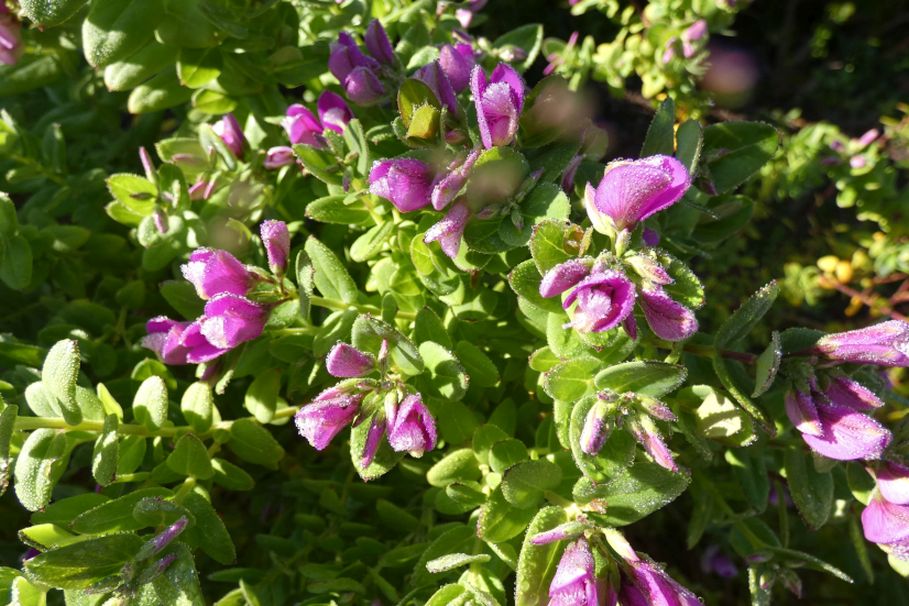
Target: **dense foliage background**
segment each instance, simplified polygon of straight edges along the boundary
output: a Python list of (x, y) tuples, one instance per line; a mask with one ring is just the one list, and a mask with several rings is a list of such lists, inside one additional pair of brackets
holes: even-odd
[[(906, 3), (712, 0), (446, 1), (414, 0), (19, 0), (0, 13), (0, 323), (0, 603), (23, 604), (545, 604), (562, 549), (583, 532), (598, 551), (595, 576), (617, 587), (634, 573), (612, 528), (708, 604), (909, 604), (908, 563), (868, 542), (861, 511), (878, 497), (879, 465), (909, 462), (906, 369), (851, 364), (844, 368), (886, 403), (872, 415), (893, 434), (885, 453), (846, 463), (812, 453), (784, 410), (787, 392), (806, 388), (809, 349), (820, 336), (909, 315), (909, 120)], [(629, 229), (628, 251), (651, 255), (675, 279), (670, 295), (697, 313), (698, 334), (668, 340), (638, 309), (639, 340), (629, 340), (627, 326), (600, 333), (578, 330), (558, 300), (541, 297), (540, 282), (549, 269), (578, 255), (623, 257), (618, 235), (593, 230), (583, 202), (585, 184), (598, 185), (610, 160), (672, 154), (690, 171), (692, 187), (679, 203)], [(174, 364), (149, 347), (150, 318), (214, 316), (184, 265), (200, 246), (226, 250), (253, 270), (243, 293), (267, 309), (267, 325), (200, 364)], [(523, 75), (519, 124), (490, 146), (478, 126), (477, 92), (465, 83), (450, 105), (433, 65), (441, 46), (460, 43), (491, 80), (502, 62)], [(362, 398), (363, 419), (319, 452), (298, 432), (293, 415), (337, 382), (324, 359), (339, 340), (367, 353), (369, 378), (343, 383)], [(414, 211), (401, 198), (427, 189), (408, 174), (381, 190), (373, 163), (405, 154), (442, 173), (455, 174), (473, 147), (482, 152), (457, 201)], [(598, 393), (639, 393), (598, 457), (579, 452), (581, 426)], [(435, 424), (423, 447), (397, 448), (392, 420), (409, 394), (419, 394)], [(337, 74), (340, 33), (348, 33), (370, 57), (353, 82)], [(266, 219), (286, 222), (293, 246), (277, 264), (258, 230)], [(581, 515), (588, 523), (545, 548), (531, 546), (532, 536)], [(665, 437), (679, 466), (671, 471), (635, 432)], [(316, 108), (324, 90), (340, 94), (345, 112), (327, 118)], [(387, 439), (366, 463), (371, 423), (387, 422)], [(316, 126), (293, 126), (292, 103), (312, 109)], [(395, 50), (383, 59), (372, 19), (381, 21)], [(444, 222), (461, 203), (470, 209), (459, 230)], [(546, 94), (569, 109), (552, 117)], [(818, 373), (839, 372), (821, 358)]]

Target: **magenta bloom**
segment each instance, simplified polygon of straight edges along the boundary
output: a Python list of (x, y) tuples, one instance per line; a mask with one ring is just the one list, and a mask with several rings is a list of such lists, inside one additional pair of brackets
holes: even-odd
[(479, 150), (472, 150), (461, 162), (455, 161), (448, 168), (450, 172), (446, 175), (437, 181), (433, 188), (431, 195), (431, 200), (433, 207), (437, 210), (443, 210), (452, 200), (456, 198), (465, 184), (472, 168), (479, 156)]
[(596, 189), (588, 183), (585, 195), (585, 207), (595, 229), (602, 233), (610, 233), (610, 225), (616, 230), (633, 229), (636, 224), (677, 202), (690, 187), (690, 176), (686, 168), (673, 157), (657, 155), (633, 161), (616, 161), (609, 164), (603, 177)]
[(883, 498), (889, 502), (900, 505), (909, 505), (909, 467), (895, 462), (885, 462), (877, 471), (876, 475), (877, 487)]
[(326, 358), (326, 367), (329, 374), (336, 377), (345, 378), (359, 377), (371, 371), (375, 365), (375, 360), (372, 355), (365, 353), (346, 343), (338, 342), (329, 352)]
[(311, 110), (300, 104), (293, 104), (287, 108), (285, 116), (282, 120), (282, 124), (292, 144), (304, 144), (316, 147), (324, 146), (321, 136), (323, 129), (321, 123)]
[(615, 270), (605, 270), (591, 274), (576, 285), (562, 304), (565, 309), (576, 303), (571, 324), (578, 330), (586, 332), (602, 332), (613, 328), (628, 317), (633, 308), (635, 300), (635, 286), (622, 272)]
[(595, 565), (593, 555), (586, 540), (582, 537), (568, 546), (563, 553), (549, 588), (549, 601), (548, 606), (600, 606), (600, 595), (603, 591), (602, 585), (595, 576)]
[(443, 71), (454, 89), (455, 93), (460, 93), (469, 85), (471, 73), (476, 63), (471, 45), (463, 43), (455, 45), (448, 44), (441, 47), (439, 61)]
[(654, 460), (658, 464), (666, 469), (675, 472), (679, 471), (678, 465), (675, 461), (671, 451), (662, 436), (652, 423), (637, 420), (629, 426), (632, 434), (639, 443), (644, 449)]
[(591, 264), (579, 259), (571, 259), (550, 268), (542, 278), (539, 290), (540, 295), (545, 298), (556, 296), (561, 294), (578, 283), (590, 274)]
[[(802, 433), (802, 437), (812, 450), (829, 458), (839, 460), (878, 459), (892, 439), (892, 433), (877, 421), (860, 411), (868, 408), (863, 404), (857, 406), (855, 400), (850, 396), (843, 397), (843, 393), (848, 393), (839, 385), (822, 392), (813, 384), (809, 393), (793, 390), (787, 393), (785, 398), (786, 412), (794, 426)], [(855, 390), (864, 390), (862, 386), (856, 384)]]
[(630, 566), (629, 574), (622, 584), (620, 596), (623, 605), (634, 606), (704, 606), (698, 597), (669, 576), (664, 570), (659, 567), (648, 558), (642, 558), (635, 561), (628, 562)]
[(861, 329), (828, 335), (820, 339), (816, 345), (816, 350), (832, 360), (849, 363), (905, 367), (909, 366), (909, 323), (899, 320), (891, 320)]
[(278, 220), (265, 220), (260, 227), (260, 234), (262, 242), (265, 248), (269, 266), (274, 273), (283, 273), (286, 268), (290, 251), (290, 235), (286, 223)]
[(254, 276), (234, 256), (227, 252), (219, 249), (201, 248), (192, 252), (188, 263), (182, 265), (181, 270), (185, 279), (193, 284), (199, 297), (207, 300), (221, 293), (229, 293), (237, 295), (245, 295), (254, 281)]
[(295, 157), (292, 148), (285, 146), (276, 146), (268, 149), (266, 153), (266, 157), (264, 163), (265, 169), (273, 170), (295, 163)]
[(435, 421), (431, 414), (418, 395), (411, 394), (404, 399), (392, 418), (388, 418), (388, 441), (394, 451), (401, 452), (409, 452), (412, 456), (419, 457), (425, 452), (434, 449), (437, 441), (437, 433)]
[(691, 337), (698, 329), (698, 323), (692, 310), (675, 301), (659, 286), (641, 289), (640, 294), (640, 304), (648, 324), (656, 335), (662, 339), (669, 341), (679, 341)]
[(705, 19), (699, 19), (686, 29), (681, 35), (683, 47), (683, 56), (690, 59), (697, 51), (694, 42), (702, 39), (708, 34), (708, 27)]
[(197, 364), (211, 361), (226, 353), (230, 349), (213, 345), (205, 336), (202, 332), (202, 324), (203, 316), (190, 324), (181, 335), (180, 342), (181, 346), (187, 351), (186, 358), (187, 363)]
[[(0, 64), (13, 65), (18, 61), (22, 53), (21, 32), (21, 25), (8, 11), (0, 12)], [(6, 8), (1, 3), (0, 7)]]
[(594, 456), (602, 449), (612, 430), (612, 425), (607, 416), (610, 412), (603, 400), (598, 400), (590, 409), (585, 419), (580, 438), (580, 446), (583, 453)]
[(216, 296), (207, 302), (204, 309), (204, 314), (199, 320), (201, 333), (213, 346), (226, 350), (234, 348), (244, 342), (250, 341), (261, 335), (268, 317), (268, 312), (267, 308), (244, 297), (228, 293), (223, 293)]
[(500, 63), (493, 71), (488, 81), (481, 67), (475, 66), (471, 75), (470, 86), (474, 101), (481, 138), (484, 147), (488, 149), (495, 146), (502, 146), (511, 143), (518, 129), (518, 123), (525, 99), (526, 87), (520, 75), (507, 64)]
[(434, 176), (432, 168), (424, 162), (411, 158), (395, 158), (376, 162), (370, 171), (369, 180), (371, 194), (390, 200), (399, 211), (408, 212), (420, 209), (429, 204), (434, 180)]
[(146, 325), (147, 335), (141, 341), (142, 346), (155, 352), (162, 362), (169, 365), (178, 365), (187, 364), (187, 357), (188, 351), (182, 344), (182, 335), (191, 322), (176, 321), (164, 316), (157, 316), (147, 321)]
[(883, 550), (897, 558), (904, 560), (909, 560), (909, 506), (890, 502), (880, 495), (876, 493), (863, 511), (861, 517), (864, 535), (867, 540), (878, 544)]
[(340, 32), (337, 41), (331, 44), (328, 66), (332, 74), (343, 84), (348, 75), (357, 67), (364, 67), (374, 71), (379, 68), (378, 61), (364, 54), (360, 49), (351, 35), (345, 32)]
[(457, 116), (459, 112), (456, 96), (456, 92), (444, 71), (438, 59), (422, 67), (414, 74), (415, 78), (423, 82), (431, 89), (438, 100), (448, 111), (452, 116)]
[(376, 75), (374, 71), (366, 67), (359, 66), (354, 68), (344, 81), (344, 87), (349, 99), (355, 103), (362, 106), (368, 106), (378, 103), (384, 96), (386, 91), (384, 86)]
[(245, 138), (241, 126), (232, 113), (228, 113), (212, 126), (214, 131), (237, 158), (242, 157), (245, 143)]
[(344, 128), (354, 117), (353, 113), (347, 104), (341, 96), (331, 91), (324, 91), (319, 97), (317, 104), (318, 115), (323, 128), (322, 133), (326, 129), (330, 129), (340, 134), (343, 133)]
[(366, 46), (371, 56), (380, 62), (386, 65), (394, 65), (395, 61), (395, 54), (385, 29), (377, 19), (373, 19), (368, 26), (364, 38)]
[(445, 217), (428, 229), (424, 237), (424, 243), (438, 241), (443, 252), (450, 258), (455, 258), (458, 254), (463, 233), (470, 215), (469, 209), (466, 203), (460, 202), (452, 206)]
[(295, 423), (300, 434), (317, 450), (324, 450), (335, 436), (352, 421), (359, 409), (363, 396), (362, 392), (349, 393), (336, 386), (322, 392), (310, 403), (302, 407), (295, 415)]

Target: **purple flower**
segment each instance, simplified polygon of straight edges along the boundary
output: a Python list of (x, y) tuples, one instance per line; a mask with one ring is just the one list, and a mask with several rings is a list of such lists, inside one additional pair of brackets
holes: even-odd
[(559, 295), (578, 284), (582, 280), (590, 274), (591, 267), (591, 263), (580, 259), (570, 259), (549, 269), (543, 277), (539, 288), (539, 292), (542, 297), (547, 298)]
[(448, 167), (450, 172), (439, 180), (434, 186), (431, 195), (431, 200), (433, 207), (437, 210), (442, 210), (458, 195), (466, 182), (471, 169), (480, 155), (478, 150), (472, 150), (461, 163), (455, 162)]
[(786, 411), (791, 421), (801, 433), (803, 439), (812, 450), (826, 457), (837, 460), (878, 459), (893, 438), (891, 432), (878, 422), (860, 411), (868, 408), (864, 402), (857, 405), (852, 393), (865, 389), (857, 384), (853, 389), (846, 389), (839, 385), (822, 392), (812, 383), (809, 392), (794, 390), (787, 393), (785, 399)]
[(224, 250), (205, 248), (200, 248), (192, 252), (188, 263), (182, 265), (181, 270), (184, 278), (193, 284), (199, 297), (206, 300), (220, 293), (229, 293), (237, 295), (245, 295), (255, 278), (234, 256)]
[(286, 223), (278, 220), (265, 220), (260, 227), (260, 236), (265, 248), (269, 266), (275, 274), (283, 273), (286, 268), (290, 251), (290, 235)]
[(223, 293), (216, 296), (207, 302), (204, 309), (204, 314), (199, 320), (201, 333), (209, 343), (218, 348), (228, 350), (237, 346), (244, 342), (250, 341), (261, 335), (268, 317), (268, 312), (267, 308), (244, 297), (228, 293)]
[(377, 19), (373, 19), (368, 26), (364, 37), (366, 46), (371, 56), (386, 65), (394, 65), (395, 61), (395, 54), (389, 39), (385, 30), (381, 24)]
[(612, 424), (607, 416), (611, 413), (611, 408), (605, 401), (598, 399), (590, 409), (586, 417), (580, 436), (580, 446), (582, 451), (586, 454), (593, 456), (597, 454), (602, 449), (612, 430)]
[(888, 502), (900, 505), (909, 505), (909, 467), (895, 462), (886, 462), (876, 471), (876, 480), (878, 489), (880, 493)]
[(379, 65), (376, 60), (365, 55), (360, 49), (351, 35), (345, 32), (340, 32), (337, 41), (331, 44), (328, 65), (330, 71), (342, 84), (355, 68), (362, 67), (372, 70), (378, 69)]
[(645, 227), (642, 233), (642, 237), (644, 244), (651, 247), (655, 247), (659, 245), (660, 239), (660, 234), (654, 230)]
[(562, 304), (565, 309), (576, 303), (571, 324), (577, 329), (584, 332), (602, 332), (613, 328), (628, 317), (634, 307), (635, 295), (634, 285), (621, 271), (611, 270), (592, 273), (575, 286)]
[(402, 212), (408, 212), (420, 209), (429, 204), (433, 186), (434, 176), (432, 168), (424, 162), (411, 158), (395, 158), (376, 162), (370, 171), (369, 180), (371, 193), (389, 200)]
[(343, 82), (345, 90), (349, 99), (355, 103), (362, 106), (369, 106), (378, 102), (385, 94), (385, 87), (378, 78), (373, 70), (366, 67), (358, 66), (353, 69)]
[(443, 252), (450, 258), (455, 258), (459, 251), (462, 237), (470, 212), (466, 203), (460, 202), (453, 205), (445, 216), (439, 221), (428, 229), (424, 237), (424, 243), (438, 241)]
[(419, 457), (425, 452), (434, 449), (437, 441), (437, 434), (435, 420), (418, 395), (411, 394), (405, 398), (393, 416), (388, 418), (388, 441), (394, 451), (401, 452), (409, 452), (412, 456)]
[(679, 469), (669, 448), (662, 436), (650, 420), (645, 418), (638, 418), (629, 426), (632, 434), (645, 450), (654, 460), (658, 464), (666, 469), (677, 473)]
[(195, 201), (200, 200), (207, 200), (211, 195), (215, 187), (216, 183), (214, 180), (210, 181), (206, 181), (200, 178), (200, 180), (196, 182), (191, 186), (189, 187), (188, 191), (190, 199)]
[(683, 46), (683, 54), (686, 58), (690, 58), (696, 53), (697, 49), (693, 43), (704, 38), (708, 32), (707, 22), (703, 19), (699, 19), (686, 29), (681, 35)]
[(623, 606), (626, 602), (629, 606), (645, 605), (650, 606), (702, 606), (702, 603), (697, 596), (673, 579), (650, 559), (645, 557), (629, 563), (630, 570), (620, 592)]
[(577, 538), (585, 530), (586, 526), (584, 523), (578, 520), (572, 520), (549, 530), (539, 533), (531, 537), (530, 542), (534, 545), (543, 545), (555, 542)]
[(295, 415), (295, 423), (300, 434), (317, 450), (324, 450), (335, 436), (352, 421), (359, 409), (363, 396), (362, 392), (349, 392), (336, 386), (323, 391), (310, 403), (302, 407)]
[(864, 133), (861, 137), (856, 140), (857, 144), (862, 148), (866, 147), (875, 141), (880, 135), (879, 130), (872, 128)]
[(459, 93), (466, 89), (470, 82), (471, 72), (476, 64), (472, 46), (463, 42), (456, 45), (447, 44), (441, 47), (439, 61), (443, 70), (455, 92)]
[(335, 377), (344, 378), (360, 377), (372, 370), (375, 365), (375, 359), (372, 355), (365, 353), (346, 343), (338, 342), (329, 352), (326, 358), (326, 366), (328, 373)]
[(182, 344), (182, 336), (185, 330), (190, 326), (190, 322), (180, 322), (164, 316), (156, 316), (147, 321), (146, 326), (147, 335), (141, 341), (142, 346), (155, 352), (164, 364), (175, 365), (187, 364), (187, 355), (188, 351)]
[(202, 332), (202, 324), (203, 316), (190, 324), (183, 332), (180, 338), (180, 345), (187, 351), (186, 358), (187, 363), (197, 364), (211, 361), (226, 353), (230, 349), (213, 345)]
[(293, 104), (287, 108), (284, 118), (281, 122), (292, 144), (304, 144), (316, 147), (323, 147), (324, 145), (321, 135), (324, 130), (319, 120), (311, 110), (300, 104)]
[(849, 363), (909, 367), (909, 323), (899, 320), (890, 320), (866, 328), (828, 335), (820, 339), (816, 345), (816, 350), (832, 360)]
[(475, 66), (471, 75), (470, 85), (474, 100), (482, 143), (486, 149), (496, 146), (509, 145), (517, 132), (519, 118), (523, 107), (525, 95), (525, 85), (520, 75), (507, 64), (500, 63), (493, 71), (488, 81), (481, 67)]
[(360, 461), (360, 465), (363, 469), (369, 467), (374, 459), (377, 452), (381, 444), (381, 439), (385, 432), (386, 428), (386, 420), (379, 414), (375, 414), (369, 421), (371, 424), (368, 431)]
[(595, 562), (589, 545), (585, 538), (580, 538), (568, 546), (563, 553), (549, 588), (549, 601), (548, 606), (600, 606), (600, 594), (603, 592), (602, 585), (595, 576)]
[(440, 62), (436, 60), (422, 67), (414, 74), (415, 78), (421, 81), (431, 89), (440, 103), (445, 106), (449, 113), (454, 116), (457, 116), (459, 112), (455, 90), (444, 71)]
[(347, 104), (341, 96), (331, 91), (324, 91), (319, 97), (317, 104), (318, 115), (322, 125), (322, 133), (326, 129), (330, 129), (340, 134), (343, 133), (344, 128), (354, 117), (353, 113)]
[(867, 540), (876, 543), (885, 551), (897, 558), (904, 560), (909, 560), (909, 506), (890, 502), (879, 494), (875, 494), (862, 513), (861, 518), (864, 535)]
[(640, 293), (640, 304), (648, 324), (656, 335), (662, 339), (669, 341), (680, 341), (688, 338), (698, 331), (698, 323), (692, 310), (675, 301), (658, 285), (651, 288), (641, 288)]
[[(21, 30), (21, 25), (8, 11), (0, 12), (0, 64), (13, 65), (18, 61), (22, 53)], [(5, 5), (0, 4), (0, 7), (5, 8)]]
[(285, 146), (276, 146), (268, 149), (266, 153), (266, 157), (264, 163), (265, 168), (271, 170), (277, 169), (295, 163), (295, 157), (292, 148)]
[(587, 212), (595, 229), (602, 233), (610, 233), (609, 224), (616, 230), (632, 229), (637, 223), (670, 206), (679, 200), (690, 186), (690, 176), (686, 168), (673, 157), (656, 155), (632, 161), (616, 161), (609, 164), (603, 177), (596, 189), (588, 183), (584, 200)]
[(232, 113), (228, 113), (212, 126), (214, 131), (237, 158), (242, 157), (245, 143), (245, 138), (241, 126)]

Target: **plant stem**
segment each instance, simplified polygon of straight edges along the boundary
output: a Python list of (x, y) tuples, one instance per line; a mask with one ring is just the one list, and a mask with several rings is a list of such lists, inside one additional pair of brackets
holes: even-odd
[[(346, 303), (338, 300), (314, 295), (310, 297), (310, 302), (314, 305), (337, 311), (344, 311), (350, 309), (354, 309), (362, 313), (366, 313), (381, 316), (381, 309), (373, 305), (365, 304)], [(416, 318), (414, 312), (407, 312), (398, 310), (397, 316), (403, 319), (412, 320)]]

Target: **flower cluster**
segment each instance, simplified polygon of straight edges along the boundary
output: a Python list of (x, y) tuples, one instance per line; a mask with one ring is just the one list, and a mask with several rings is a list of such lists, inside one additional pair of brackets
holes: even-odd
[(668, 341), (684, 340), (696, 332), (698, 324), (693, 311), (672, 298), (663, 287), (675, 282), (664, 267), (650, 255), (622, 250), (629, 234), (640, 222), (677, 202), (689, 187), (690, 178), (686, 169), (679, 161), (667, 156), (653, 156), (634, 161), (615, 162), (608, 167), (600, 183), (595, 189), (588, 184), (585, 199), (588, 214), (595, 229), (613, 237), (617, 249), (598, 258), (585, 257), (569, 260), (553, 267), (543, 276), (539, 290), (541, 297), (548, 298), (567, 293), (562, 306), (567, 310), (573, 307), (571, 326), (582, 332), (604, 332), (621, 324), (632, 338), (637, 338), (637, 323), (632, 312), (637, 301), (649, 326), (658, 337)]
[[(142, 342), (143, 346), (153, 351), (167, 364), (179, 365), (210, 362), (243, 343), (254, 339), (261, 335), (269, 314), (269, 306), (247, 298), (249, 291), (261, 278), (229, 253), (219, 249), (201, 248), (192, 252), (187, 263), (181, 266), (183, 277), (193, 285), (198, 296), (206, 302), (202, 316), (192, 321), (179, 321), (163, 316), (152, 318), (146, 323), (147, 335)], [(261, 227), (261, 236), (271, 270), (279, 276), (285, 270), (290, 247), (290, 237), (285, 223), (278, 221), (265, 221)]]
[[(616, 563), (620, 574), (610, 576), (610, 580), (598, 572), (590, 542), (582, 535), (567, 546), (562, 555), (549, 587), (549, 606), (614, 606), (620, 602), (623, 606), (652, 606), (657, 605), (700, 606), (701, 602), (698, 597), (671, 577), (648, 557), (637, 554), (620, 535), (613, 533), (609, 538), (610, 544), (619, 556)], [(532, 544), (539, 545), (565, 538), (565, 534), (557, 529), (531, 537)]]
[(367, 468), (375, 458), (384, 437), (393, 451), (409, 453), (416, 458), (436, 448), (437, 432), (435, 421), (419, 394), (391, 388), (385, 383), (366, 377), (373, 372), (384, 374), (388, 353), (387, 341), (383, 341), (378, 357), (362, 351), (346, 343), (338, 342), (326, 355), (326, 370), (333, 376), (344, 380), (322, 392), (297, 412), (295, 422), (299, 432), (316, 450), (324, 450), (335, 436), (348, 425), (368, 424), (367, 435), (362, 451), (358, 453), (360, 468)]
[(389, 71), (398, 61), (386, 32), (379, 21), (373, 20), (368, 26), (364, 39), (369, 54), (364, 53), (351, 35), (341, 31), (336, 42), (332, 43), (328, 64), (329, 69), (344, 89), (348, 98), (357, 105), (366, 106), (375, 105), (387, 96), (387, 82), (383, 84), (383, 80), (388, 80), (393, 73)]
[[(355, 116), (343, 98), (331, 91), (323, 91), (319, 97), (317, 103), (317, 115), (304, 105), (295, 103), (289, 106), (281, 123), (291, 144), (303, 144), (322, 149), (326, 144), (323, 134), (329, 130), (341, 135), (346, 126)], [(275, 146), (267, 150), (265, 164), (266, 168), (273, 169), (294, 163), (294, 154), (292, 148), (287, 146)]]
[(886, 462), (876, 470), (876, 489), (871, 499), (861, 515), (861, 519), (865, 538), (870, 541), (876, 543), (885, 551), (898, 559), (909, 560), (909, 467), (895, 462)]
[[(884, 405), (872, 391), (837, 369), (825, 370), (819, 377), (813, 366), (807, 369), (807, 376), (788, 391), (785, 397), (786, 412), (793, 424), (813, 451), (829, 458), (839, 460), (878, 459), (892, 440), (892, 432), (866, 413)], [(909, 323), (893, 320), (862, 329), (828, 335), (819, 340), (812, 351), (835, 363), (870, 364), (881, 366), (909, 366)]]
[[(681, 41), (682, 56), (687, 59), (692, 58), (703, 46), (703, 42), (708, 34), (708, 26), (705, 20), (699, 19), (683, 31), (679, 37), (673, 36), (666, 43), (662, 58), (664, 64), (668, 63), (677, 56), (677, 48)], [(696, 44), (701, 41), (700, 45)]]

